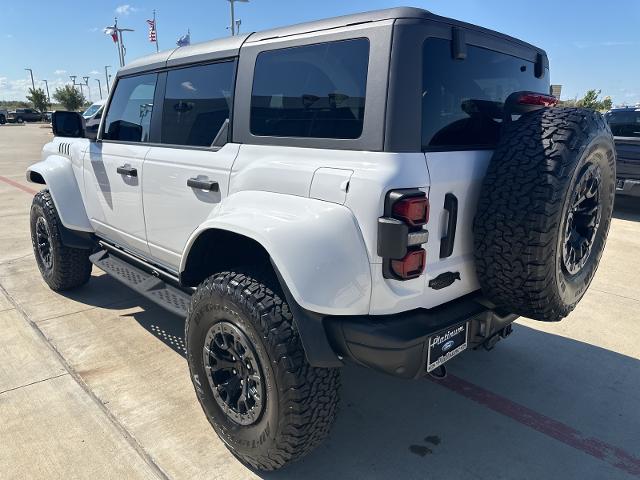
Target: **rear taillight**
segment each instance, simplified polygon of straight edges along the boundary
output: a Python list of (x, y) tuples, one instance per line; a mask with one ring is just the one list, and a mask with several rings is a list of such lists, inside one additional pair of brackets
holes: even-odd
[(429, 201), (425, 193), (418, 189), (391, 190), (386, 196), (384, 210), (384, 216), (378, 219), (378, 255), (383, 258), (383, 274), (384, 278), (407, 280), (418, 277), (423, 273), (426, 262), (426, 251), (420, 246), (428, 242), (428, 231), (424, 228), (429, 218)]
[(421, 226), (428, 222), (429, 208), (429, 202), (425, 195), (421, 197), (412, 197), (403, 199), (395, 202), (392, 208), (393, 217), (402, 220), (412, 227)]
[(557, 105), (558, 101), (556, 97), (549, 95), (540, 94), (532, 93), (525, 93), (520, 96), (517, 101), (518, 104), (527, 105), (533, 105), (540, 106), (549, 107)]
[(426, 251), (421, 248), (414, 250), (410, 250), (402, 259), (396, 260), (391, 260), (391, 268), (394, 274), (398, 277), (406, 280), (418, 277), (423, 273), (426, 262)]

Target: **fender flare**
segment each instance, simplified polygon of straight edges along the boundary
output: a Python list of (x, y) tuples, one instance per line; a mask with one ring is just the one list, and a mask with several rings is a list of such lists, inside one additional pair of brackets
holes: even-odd
[(68, 158), (58, 155), (50, 155), (44, 160), (28, 167), (26, 174), (27, 180), (32, 183), (46, 184), (48, 188), (63, 226), (70, 230), (84, 232), (94, 232), (85, 210), (82, 195), (75, 176), (72, 163)]
[(305, 310), (324, 315), (349, 315), (368, 314), (372, 284), (370, 265), (364, 241), (355, 217), (347, 207), (315, 199), (275, 193), (250, 191), (236, 193), (227, 198), (191, 235), (184, 249), (179, 272), (184, 272), (191, 247), (204, 231), (212, 229), (226, 230), (249, 238), (257, 242), (265, 249), (297, 304)]

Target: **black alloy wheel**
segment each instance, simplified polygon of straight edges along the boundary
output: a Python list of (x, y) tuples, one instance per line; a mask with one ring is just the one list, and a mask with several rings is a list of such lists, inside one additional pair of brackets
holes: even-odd
[(230, 322), (223, 321), (213, 324), (207, 334), (205, 340), (203, 355), (204, 366), (207, 373), (207, 378), (215, 400), (225, 413), (239, 424), (244, 426), (254, 424), (259, 418), (264, 408), (263, 401), (265, 394), (261, 364), (249, 340), (243, 332)]
[(600, 198), (601, 170), (596, 164), (588, 164), (583, 169), (578, 178), (565, 223), (562, 255), (564, 268), (569, 275), (577, 275), (587, 262), (589, 258), (597, 231), (601, 220), (602, 208)]

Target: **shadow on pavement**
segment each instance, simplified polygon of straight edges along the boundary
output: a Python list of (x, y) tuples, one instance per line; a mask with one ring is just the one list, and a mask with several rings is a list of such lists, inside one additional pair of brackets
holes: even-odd
[[(449, 371), (453, 376), (491, 393), (488, 405), (430, 380), (404, 381), (351, 365), (344, 368), (340, 413), (329, 439), (304, 459), (278, 472), (260, 474), (264, 479), (389, 478), (629, 478), (640, 473), (637, 434), (640, 429), (640, 417), (637, 413), (640, 399), (640, 361), (608, 350), (516, 324), (514, 334), (491, 351), (470, 351), (450, 362)], [(142, 327), (184, 357), (183, 320), (160, 309), (151, 308), (131, 315)], [(527, 415), (528, 411), (549, 419), (560, 433), (541, 431)], [(493, 402), (521, 405), (525, 419), (495, 409), (489, 403)], [(577, 439), (563, 439), (563, 430), (574, 431)]]

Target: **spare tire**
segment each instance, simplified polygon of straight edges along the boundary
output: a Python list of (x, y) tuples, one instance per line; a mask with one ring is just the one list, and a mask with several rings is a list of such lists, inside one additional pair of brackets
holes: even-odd
[(615, 149), (612, 134), (602, 115), (593, 111), (581, 109), (546, 108), (525, 114), (505, 126), (483, 182), (474, 225), (474, 244), (477, 273), (483, 292), (493, 303), (510, 312), (537, 320), (558, 321), (570, 313), (585, 293), (595, 273), (604, 248), (611, 220), (615, 190)]

